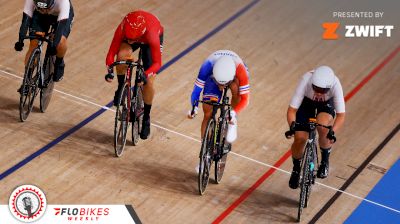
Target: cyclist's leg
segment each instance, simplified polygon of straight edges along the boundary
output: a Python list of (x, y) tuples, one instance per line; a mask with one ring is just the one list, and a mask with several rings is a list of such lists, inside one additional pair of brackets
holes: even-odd
[(25, 56), (25, 58), (24, 65), (26, 66), (28, 62), (30, 56), (32, 52), (38, 45), (38, 41), (36, 40), (30, 40), (29, 48)]
[[(123, 87), (125, 79), (125, 74), (127, 67), (127, 65), (117, 65), (116, 68), (117, 77), (118, 81), (118, 86), (116, 91), (115, 92), (114, 99), (113, 103), (116, 107), (119, 101), (119, 93)], [(129, 43), (122, 42), (121, 45), (117, 55), (117, 60), (124, 60), (131, 59), (132, 57), (132, 53), (133, 53), (131, 45), (127, 44)]]
[[(147, 139), (150, 133), (150, 115), (152, 104), (154, 98), (155, 92), (154, 86), (155, 78), (155, 73), (154, 75), (147, 77), (147, 81), (146, 85), (143, 86), (143, 91), (144, 111), (142, 125), (142, 129), (140, 135), (141, 139)], [(146, 70), (150, 67), (152, 63), (151, 52), (150, 47), (147, 45), (142, 45), (141, 48), (142, 54), (142, 58), (144, 70)]]
[[(317, 129), (319, 136), (319, 144), (321, 151), (321, 163), (318, 170), (317, 177), (321, 178), (325, 178), (328, 176), (329, 170), (329, 156), (331, 151), (332, 145), (330, 141), (327, 137), (328, 131), (328, 129), (321, 127), (317, 127)], [(335, 116), (335, 111), (332, 105), (332, 100), (327, 102), (327, 104), (318, 107), (317, 122), (321, 124), (329, 126), (329, 125), (333, 125), (334, 120)]]
[[(41, 21), (43, 21), (41, 14), (35, 11), (34, 12), (32, 16), (32, 21), (29, 27), (29, 34), (32, 35), (36, 32), (45, 32), (46, 26), (45, 27)], [(24, 62), (24, 66), (26, 67), (30, 56), (33, 51), (38, 45), (38, 41), (33, 39), (30, 40), (29, 48), (25, 56)], [(18, 90), (18, 92), (22, 92), (21, 91), (22, 84), (21, 86)], [(26, 92), (25, 89), (24, 92)]]
[[(152, 104), (154, 98), (155, 92), (154, 84), (156, 75), (155, 74), (153, 75), (148, 77), (146, 85), (143, 86), (143, 94), (144, 108), (143, 121), (141, 133), (140, 137), (143, 139), (147, 139), (150, 133), (150, 115)], [(143, 45), (141, 46), (143, 66), (146, 71), (152, 64), (152, 59), (151, 50), (149, 45)], [(158, 38), (160, 38), (160, 51), (162, 52), (163, 39), (163, 35), (162, 35)]]
[(203, 118), (201, 126), (201, 139), (203, 139), (205, 130), (208, 122), (212, 115), (212, 106), (207, 104), (204, 104), (202, 105), (204, 117)]
[[(49, 25), (46, 23), (46, 19), (44, 15), (41, 14), (36, 11), (35, 10), (32, 16), (32, 20), (31, 23), (29, 27), (29, 35), (33, 35), (37, 32), (45, 32), (49, 29)], [(34, 49), (37, 47), (39, 41), (31, 39), (30, 42), (29, 49), (25, 57), (25, 67), (33, 50)]]
[(64, 61), (64, 57), (66, 53), (67, 49), (67, 39), (71, 31), (74, 16), (73, 11), (71, 7), (69, 17), (66, 22), (60, 41), (56, 47), (56, 51), (55, 70), (53, 81), (57, 82), (63, 79), (65, 65)]
[[(293, 167), (291, 175), (289, 182), (289, 187), (293, 189), (297, 188), (299, 184), (300, 173), (301, 167), (301, 162), (304, 151), (308, 137), (308, 129), (305, 127), (296, 127), (296, 131), (294, 137), (294, 141), (291, 147)], [(296, 122), (301, 123), (307, 123), (309, 118), (315, 116), (315, 111), (313, 114), (313, 107), (305, 97), (303, 101), (296, 113)]]
[[(222, 96), (222, 92), (217, 85), (212, 79), (210, 75), (205, 82), (203, 92), (203, 101), (211, 101), (218, 102)], [(202, 138), (203, 138), (207, 123), (210, 118), (211, 118), (212, 114), (212, 107), (211, 105), (203, 104), (203, 109), (204, 115), (201, 128), (201, 134)]]

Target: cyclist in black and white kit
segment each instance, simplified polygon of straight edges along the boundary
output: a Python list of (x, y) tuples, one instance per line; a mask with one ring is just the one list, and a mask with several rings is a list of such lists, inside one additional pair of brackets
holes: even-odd
[(298, 187), (301, 167), (301, 161), (308, 136), (307, 127), (296, 126), (294, 131), (294, 122), (301, 123), (308, 123), (309, 118), (316, 118), (318, 123), (328, 126), (332, 126), (331, 130), (326, 129), (321, 127), (317, 127), (319, 138), (319, 144), (321, 151), (321, 163), (318, 169), (317, 178), (327, 178), (329, 169), (329, 157), (332, 146), (336, 139), (335, 134), (343, 125), (345, 116), (345, 103), (341, 84), (331, 68), (327, 66), (321, 66), (312, 71), (305, 73), (298, 85), (287, 112), (287, 121), (290, 127), (291, 134), (294, 135), (294, 141), (291, 148), (293, 163), (293, 170), (289, 182), (289, 187), (295, 189)]
[[(16, 42), (14, 47), (16, 51), (22, 51), (24, 46), (23, 40), (29, 28), (29, 33), (33, 34), (36, 32), (48, 32), (50, 25), (55, 26), (55, 35), (54, 40), (49, 50), (52, 55), (56, 54), (55, 67), (55, 73), (53, 77), (54, 81), (60, 81), (63, 77), (65, 64), (63, 59), (67, 50), (67, 39), (70, 33), (74, 15), (73, 9), (70, 0), (25, 0), (25, 2), (22, 20), (19, 32), (19, 40)], [(38, 44), (37, 40), (32, 39), (30, 42), (29, 49), (25, 57), (25, 65), (26, 65), (30, 55), (34, 48), (36, 48)]]

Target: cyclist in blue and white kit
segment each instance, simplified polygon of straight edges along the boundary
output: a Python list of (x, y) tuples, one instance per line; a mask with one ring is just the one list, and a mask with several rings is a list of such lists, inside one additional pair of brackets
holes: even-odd
[[(249, 74), (247, 68), (242, 60), (235, 52), (227, 50), (218, 50), (210, 55), (202, 64), (191, 95), (191, 104), (195, 109), (193, 114), (189, 111), (188, 117), (193, 119), (196, 115), (198, 110), (198, 101), (201, 93), (203, 90), (203, 101), (214, 101), (219, 102), (222, 96), (222, 91), (225, 86), (229, 86), (232, 96), (231, 104), (233, 109), (231, 111), (231, 120), (229, 121), (228, 130), (226, 138), (229, 143), (232, 143), (237, 138), (237, 122), (236, 115), (248, 105), (249, 101), (250, 88), (249, 83)], [(204, 116), (201, 128), (201, 136), (203, 137), (207, 123), (212, 114), (212, 106), (207, 104), (203, 104), (203, 108)]]

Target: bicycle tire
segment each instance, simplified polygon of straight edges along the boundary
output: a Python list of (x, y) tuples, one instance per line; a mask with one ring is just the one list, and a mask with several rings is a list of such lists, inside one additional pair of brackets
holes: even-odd
[(215, 162), (215, 181), (218, 185), (220, 183), (224, 173), (228, 153), (223, 154), (223, 150), (225, 146), (225, 142), (227, 145), (227, 147), (231, 147), (231, 144), (226, 142), (226, 137), (228, 126), (228, 122), (226, 118), (229, 117), (229, 112), (230, 111), (226, 110), (223, 116), (224, 118), (220, 125), (219, 130), (220, 128), (220, 139), (218, 152), (219, 156), (217, 156), (217, 160)]
[(38, 92), (39, 72), (40, 51), (37, 47), (36, 49), (34, 49), (29, 58), (27, 66), (26, 66), (22, 85), (20, 91), (20, 100), (19, 109), (20, 119), (23, 123), (28, 117), (33, 107), (34, 100)]
[(54, 66), (55, 56), (46, 56), (44, 60), (44, 65), (43, 69), (44, 75), (44, 79), (43, 81), (44, 85), (40, 90), (40, 110), (43, 114), (45, 112), (49, 104), (52, 97), (52, 93), (54, 88), (54, 83), (52, 74), (54, 73)]
[(132, 119), (133, 120), (132, 125), (132, 143), (134, 146), (138, 145), (142, 122), (143, 121), (144, 109), (143, 92), (142, 87), (138, 86), (134, 104), (133, 105), (134, 111)]
[(308, 153), (309, 159), (310, 164), (312, 160), (313, 164), (314, 162), (314, 169), (309, 171), (309, 183), (307, 188), (306, 189), (306, 195), (305, 204), (305, 208), (308, 207), (308, 204), (312, 189), (312, 185), (314, 184), (314, 180), (316, 175), (315, 174), (315, 164), (317, 164), (316, 159), (316, 148), (315, 144), (311, 144), (313, 145), (310, 147), (309, 155)]
[(130, 87), (127, 83), (120, 92), (119, 95), (119, 100), (116, 111), (114, 130), (114, 146), (116, 158), (122, 156), (126, 143), (127, 132), (129, 124), (129, 118), (128, 114), (130, 106), (128, 104), (128, 98), (130, 94), (128, 94), (128, 91), (130, 91)]
[(308, 153), (310, 149), (310, 146), (308, 142), (305, 148), (305, 153), (303, 157), (302, 167), (302, 171), (300, 185), (300, 195), (298, 207), (298, 214), (297, 221), (300, 222), (301, 220), (301, 215), (304, 207), (305, 207), (307, 191), (309, 190), (308, 188), (310, 184), (309, 175), (309, 162), (310, 164)]
[(207, 124), (203, 140), (202, 139), (202, 144), (199, 157), (200, 160), (199, 165), (198, 180), (198, 184), (199, 194), (202, 195), (204, 194), (209, 181), (210, 171), (211, 166), (213, 161), (212, 155), (214, 148), (214, 141), (215, 135), (214, 137), (215, 129), (215, 121), (214, 119), (210, 119)]

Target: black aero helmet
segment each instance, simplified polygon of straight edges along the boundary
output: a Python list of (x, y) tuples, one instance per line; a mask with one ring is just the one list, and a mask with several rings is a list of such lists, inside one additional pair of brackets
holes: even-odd
[(54, 1), (56, 0), (33, 0), (35, 5), (38, 9), (47, 9), (51, 8), (54, 4)]

